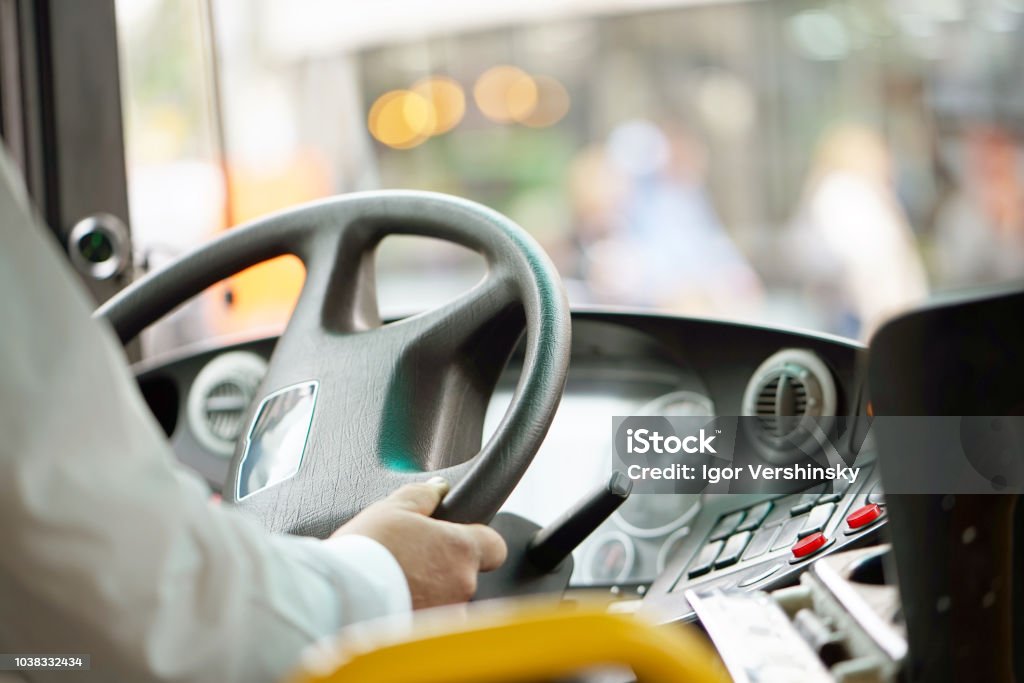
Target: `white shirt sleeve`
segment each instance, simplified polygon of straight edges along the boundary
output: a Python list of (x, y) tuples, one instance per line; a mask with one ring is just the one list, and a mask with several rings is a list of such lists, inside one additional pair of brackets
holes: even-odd
[[(20, 181), (0, 153), (0, 653), (91, 655), (91, 671), (72, 680), (171, 681), (278, 681), (293, 668), (303, 647), (351, 622), (409, 611), (411, 602), (405, 578), (393, 555), (375, 541), (361, 536), (322, 541), (266, 533), (239, 512), (209, 503), (206, 484), (179, 465), (140, 395), (112, 331), (90, 318), (90, 303), (53, 242), (30, 212)], [(30, 681), (70, 681), (67, 672), (32, 672)]]

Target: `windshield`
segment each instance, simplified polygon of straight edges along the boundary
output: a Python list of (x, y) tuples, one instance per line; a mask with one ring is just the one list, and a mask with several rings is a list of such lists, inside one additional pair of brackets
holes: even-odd
[[(416, 188), (459, 194), (504, 212), (538, 238), (560, 270), (574, 305), (624, 306), (801, 327), (864, 340), (882, 320), (943, 290), (1018, 278), (1024, 270), (1024, 198), (1021, 179), (1024, 1), (913, 0), (714, 2), (604, 0), (592, 3), (522, 0), (516, 2), (269, 0), (118, 0), (132, 232), (143, 267), (156, 267), (226, 229), (270, 212), (331, 194), (378, 188)], [(148, 334), (147, 354), (215, 335), (281, 327), (301, 286), (303, 271), (296, 259), (282, 259), (237, 276), (181, 309)], [(476, 281), (481, 265), (455, 248), (398, 239), (378, 256), (384, 314), (405, 314), (439, 303)]]

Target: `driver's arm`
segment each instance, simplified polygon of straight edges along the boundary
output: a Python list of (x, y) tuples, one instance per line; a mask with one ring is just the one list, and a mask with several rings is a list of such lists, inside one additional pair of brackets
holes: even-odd
[[(38, 654), (90, 654), (96, 680), (277, 681), (295, 665), (301, 648), (353, 621), (408, 611), (411, 607), (468, 598), (478, 569), (500, 563), (505, 549), (491, 530), (447, 524), (426, 518), (443, 495), (443, 485), (424, 484), (406, 488), (364, 512), (327, 542), (266, 533), (236, 512), (209, 504), (206, 485), (178, 465), (164, 437), (143, 402), (112, 331), (90, 319), (90, 302), (33, 216), (19, 180), (0, 153), (0, 527), (0, 652)], [(32, 680), (65, 680), (66, 672), (37, 672)]]

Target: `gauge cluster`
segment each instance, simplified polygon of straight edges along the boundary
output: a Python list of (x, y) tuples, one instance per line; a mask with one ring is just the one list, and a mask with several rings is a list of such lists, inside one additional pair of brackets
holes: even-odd
[[(517, 514), (544, 526), (552, 521), (567, 507), (606, 481), (611, 464), (612, 417), (622, 415), (715, 416), (715, 405), (699, 377), (682, 364), (658, 362), (648, 358), (625, 367), (612, 367), (606, 358), (579, 358), (574, 362), (558, 414), (529, 470), (502, 510)], [(582, 587), (642, 586), (653, 581), (688, 533), (688, 524), (698, 513), (701, 503), (699, 494), (649, 494), (632, 496), (574, 551), (575, 565), (570, 585)], [(503, 414), (508, 397), (500, 387), (488, 411), (484, 435)]]
[[(574, 365), (557, 418), (526, 476), (503, 508), (542, 525), (550, 523), (567, 504), (582, 498), (607, 477), (611, 454), (611, 418), (617, 415), (656, 415), (715, 416), (714, 404), (697, 377), (675, 366), (636, 368), (630, 374), (611, 370), (603, 364), (580, 361)], [(572, 586), (640, 586), (650, 583), (661, 572), (689, 531), (688, 523), (700, 512), (699, 494), (634, 494), (574, 552), (575, 564)], [(496, 397), (489, 410), (489, 418), (496, 420), (503, 414), (504, 401)]]
[(576, 585), (599, 586), (624, 585), (641, 585), (651, 582), (661, 572), (690, 533), (689, 523), (696, 517), (701, 507), (700, 496), (696, 494), (646, 494), (632, 497), (577, 550), (577, 563), (572, 583)]
[[(576, 585), (644, 585), (660, 574), (690, 533), (689, 522), (700, 512), (700, 494), (647, 494), (631, 496), (579, 551), (573, 581)], [(693, 417), (715, 417), (714, 402), (705, 394), (689, 389), (679, 389), (661, 395), (639, 408), (634, 414)]]

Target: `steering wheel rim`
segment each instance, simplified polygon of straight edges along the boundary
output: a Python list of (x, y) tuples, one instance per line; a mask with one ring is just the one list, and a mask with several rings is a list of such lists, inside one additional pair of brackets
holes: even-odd
[[(458, 522), (489, 522), (525, 472), (552, 422), (569, 367), (570, 321), (566, 295), (552, 263), (534, 239), (508, 218), (480, 204), (432, 192), (379, 191), (339, 196), (289, 209), (234, 229), (162, 269), (144, 277), (99, 307), (93, 317), (108, 320), (124, 344), (185, 300), (241, 270), (285, 254), (297, 256), (306, 267), (306, 279), (296, 307), (271, 356), (268, 370), (246, 419), (251, 426), (262, 403), (277, 392), (302, 383), (317, 382), (300, 465), (292, 476), (247, 496), (239, 496), (240, 467), (248, 446), (246, 438), (238, 441), (224, 498), (254, 513), (270, 530), (324, 537), (363, 508), (403, 484), (441, 474), (454, 484), (435, 517)], [(402, 234), (439, 238), (473, 249), (485, 258), (489, 270), (481, 283), (446, 305), (384, 325), (377, 310), (373, 253), (385, 236)], [(505, 416), (481, 450), (470, 457), (465, 445), (478, 439), (487, 400), (513, 346), (493, 351), (496, 338), (509, 342), (510, 332), (525, 321), (526, 342), (523, 369)]]

